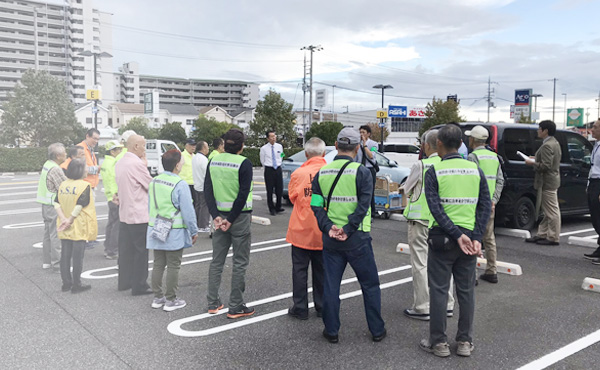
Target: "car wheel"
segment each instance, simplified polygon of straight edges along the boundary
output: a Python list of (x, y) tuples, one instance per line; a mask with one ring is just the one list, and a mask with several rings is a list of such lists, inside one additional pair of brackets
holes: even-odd
[(514, 207), (512, 221), (512, 226), (517, 229), (531, 230), (534, 226), (536, 221), (535, 214), (535, 206), (533, 202), (530, 198), (524, 196), (519, 199), (516, 203)]

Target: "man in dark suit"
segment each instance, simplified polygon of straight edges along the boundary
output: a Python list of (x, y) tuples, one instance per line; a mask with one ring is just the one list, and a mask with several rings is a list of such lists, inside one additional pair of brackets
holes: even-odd
[(526, 164), (533, 167), (535, 171), (534, 187), (537, 191), (536, 211), (536, 215), (539, 215), (540, 207), (543, 212), (544, 216), (539, 225), (537, 235), (526, 239), (526, 242), (544, 245), (559, 245), (561, 222), (560, 210), (557, 195), (557, 191), (560, 186), (560, 162), (562, 154), (560, 143), (553, 137), (556, 131), (556, 127), (555, 123), (549, 120), (541, 121), (537, 131), (538, 137), (542, 139), (543, 143), (536, 153), (534, 159), (533, 157), (526, 160)]

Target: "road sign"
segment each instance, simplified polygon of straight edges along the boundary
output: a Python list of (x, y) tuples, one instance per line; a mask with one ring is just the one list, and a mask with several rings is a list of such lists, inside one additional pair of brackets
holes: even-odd
[(318, 107), (324, 107), (327, 103), (327, 90), (325, 89), (319, 89), (315, 90), (315, 105)]
[(90, 89), (86, 90), (86, 99), (89, 100), (100, 100), (101, 98), (101, 91), (97, 89)]
[(383, 119), (388, 117), (388, 111), (386, 110), (377, 110), (377, 115), (375, 116), (379, 119)]
[(531, 103), (531, 94), (532, 90), (530, 89), (522, 89), (520, 90), (515, 90), (515, 105), (518, 106), (529, 106)]
[(404, 118), (408, 116), (408, 111), (407, 106), (394, 106), (390, 105), (388, 111), (388, 116), (391, 117), (404, 117)]
[(584, 108), (572, 108), (567, 110), (567, 126), (579, 127), (583, 127), (584, 125)]
[(527, 104), (527, 106), (515, 106), (514, 115), (515, 123), (519, 123), (522, 117), (526, 119), (531, 117), (530, 116), (531, 112), (530, 113), (530, 108)]
[(92, 113), (94, 114), (98, 113), (98, 108), (94, 106), (92, 108)]
[(458, 103), (458, 99), (457, 94), (453, 95), (448, 95), (447, 97), (447, 101), (453, 101)]
[(380, 128), (384, 128), (385, 127), (385, 123), (386, 122), (383, 121), (379, 122), (379, 126)]

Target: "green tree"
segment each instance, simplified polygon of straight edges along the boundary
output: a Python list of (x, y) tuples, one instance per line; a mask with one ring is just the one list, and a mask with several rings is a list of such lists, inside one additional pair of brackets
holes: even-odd
[(532, 120), (530, 115), (525, 116), (522, 112), (519, 118), (516, 122), (517, 123), (523, 123), (530, 124), (535, 122)]
[(190, 137), (195, 139), (197, 141), (201, 140), (206, 141), (210, 146), (214, 139), (222, 136), (228, 131), (232, 128), (239, 128), (238, 126), (230, 123), (221, 121), (217, 121), (214, 117), (207, 117), (201, 114), (198, 118), (194, 123), (194, 128), (190, 135)]
[[(376, 142), (380, 142), (381, 140), (381, 132), (382, 128), (380, 128), (378, 123), (368, 123), (368, 125), (371, 129), (371, 134), (370, 138)], [(390, 133), (387, 127), (384, 127), (383, 130), (384, 137), (384, 141), (386, 140)]]
[(343, 129), (343, 124), (337, 122), (326, 121), (318, 123), (313, 123), (310, 129), (306, 134), (306, 141), (312, 137), (317, 137), (324, 141), (326, 144), (331, 146), (334, 145), (337, 138), (338, 133)]
[(181, 122), (172, 122), (170, 123), (166, 123), (159, 131), (158, 138), (165, 140), (170, 140), (178, 144), (182, 148), (187, 137), (185, 130), (182, 126)]
[(264, 144), (266, 131), (271, 130), (275, 131), (278, 136), (278, 141), (285, 147), (291, 147), (295, 144), (296, 134), (294, 130), (295, 120), (295, 116), (292, 112), (293, 105), (285, 101), (280, 94), (270, 89), (266, 96), (257, 103), (255, 119), (249, 123), (250, 131), (250, 137), (248, 143), (249, 145), (260, 146)]
[(459, 103), (452, 100), (445, 101), (433, 98), (433, 100), (427, 104), (425, 114), (427, 118), (424, 121), (419, 131), (419, 137), (426, 131), (433, 126), (440, 124), (445, 124), (451, 122), (463, 122), (467, 120), (459, 115)]
[(140, 135), (147, 139), (157, 139), (159, 134), (159, 130), (148, 127), (148, 121), (145, 117), (137, 116), (139, 117), (134, 117), (130, 119), (128, 123), (124, 126), (120, 127), (118, 131), (119, 135), (128, 130), (133, 130), (138, 135)]
[(4, 112), (2, 119), (2, 129), (0, 133), (0, 143), (12, 145), (45, 146), (55, 142), (60, 142), (66, 145), (70, 145), (83, 139), (85, 134), (85, 129), (77, 120), (74, 112), (75, 108), (69, 98), (65, 89), (65, 83), (44, 71), (27, 70), (22, 76), (21, 82), (15, 86), (14, 92), (10, 95), (9, 100), (2, 108)]

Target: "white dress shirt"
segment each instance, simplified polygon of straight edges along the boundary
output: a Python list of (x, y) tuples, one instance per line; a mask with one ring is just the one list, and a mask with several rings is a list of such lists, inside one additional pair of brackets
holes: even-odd
[(196, 153), (192, 158), (192, 171), (194, 183), (194, 189), (199, 192), (203, 192), (204, 188), (204, 182), (207, 168), (208, 164), (208, 158), (204, 154), (200, 153)]
[(282, 165), (282, 160), (283, 148), (281, 144), (277, 143), (273, 144), (268, 143), (261, 147), (260, 152), (260, 160), (263, 167), (273, 167), (272, 151), (272, 147), (275, 153), (275, 157), (277, 164), (278, 169)]

